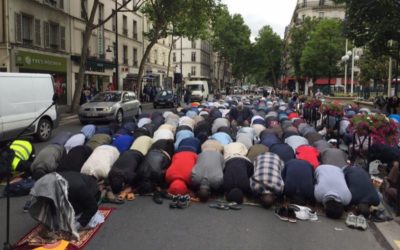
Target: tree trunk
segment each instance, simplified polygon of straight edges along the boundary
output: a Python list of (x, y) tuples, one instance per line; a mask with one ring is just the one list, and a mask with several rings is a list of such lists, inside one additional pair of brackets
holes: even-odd
[(226, 64), (227, 64), (225, 59), (224, 58), (223, 65), (223, 69), (222, 82), (225, 88), (226, 88), (225, 83), (225, 79), (226, 67), (227, 69)]
[(218, 90), (221, 91), (220, 75), (221, 58), (220, 55), (219, 57), (218, 55), (217, 68), (217, 80)]
[(173, 46), (176, 42), (179, 39), (175, 39), (175, 41), (172, 36), (172, 42), (170, 46), (168, 58), (167, 74), (167, 78), (169, 77), (169, 73), (171, 64), (171, 57)]
[[(138, 79), (137, 97), (140, 98), (140, 94), (142, 93), (142, 81), (144, 69), (146, 62), (147, 59), (151, 51), (152, 47), (156, 44), (157, 40), (152, 40), (148, 46), (147, 46), (144, 54), (143, 55), (139, 68), (138, 76), (137, 81)], [(134, 89), (134, 86), (132, 86), (132, 89)]]

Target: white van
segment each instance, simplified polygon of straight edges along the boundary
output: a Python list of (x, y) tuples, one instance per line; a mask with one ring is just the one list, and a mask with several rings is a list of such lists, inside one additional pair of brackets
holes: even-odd
[[(9, 140), (21, 133), (30, 123), (51, 105), (53, 101), (54, 91), (53, 79), (51, 75), (47, 74), (15, 73), (0, 73), (0, 141)], [(52, 106), (49, 110), (38, 119), (27, 131), (24, 135), (35, 135), (36, 139), (40, 141), (46, 141), (51, 137), (52, 129), (56, 127), (58, 123), (56, 107)]]
[(206, 81), (196, 80), (194, 81), (189, 81), (184, 84), (185, 88), (189, 88), (191, 91), (191, 100), (194, 101), (199, 101), (208, 100), (209, 92), (208, 82)]

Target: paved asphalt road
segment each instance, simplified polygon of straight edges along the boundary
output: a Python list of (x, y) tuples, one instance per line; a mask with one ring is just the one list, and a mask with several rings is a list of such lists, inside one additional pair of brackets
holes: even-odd
[[(189, 208), (182, 210), (169, 209), (167, 200), (161, 205), (156, 205), (150, 197), (137, 197), (134, 201), (128, 202), (123, 205), (107, 205), (117, 208), (112, 214), (89, 244), (86, 249), (106, 250), (113, 249), (123, 250), (128, 249), (275, 249), (367, 249), (392, 249), (375, 229), (370, 227), (365, 232), (347, 228), (343, 220), (331, 220), (319, 215), (320, 220), (316, 222), (298, 222), (294, 224), (280, 221), (274, 214), (272, 209), (268, 210), (253, 206), (245, 206), (239, 211), (222, 211), (209, 208), (207, 204), (192, 203)], [(21, 210), (28, 197), (20, 197), (11, 199), (11, 242), (14, 243), (32, 229), (36, 223), (28, 214)], [(5, 199), (0, 199), (0, 211), (4, 212), (0, 216), (0, 243), (5, 241), (5, 218), (6, 204)], [(62, 130), (79, 131), (80, 125), (77, 119), (63, 119), (62, 125), (55, 132)], [(39, 150), (44, 147), (47, 143), (40, 143), (35, 146)]]

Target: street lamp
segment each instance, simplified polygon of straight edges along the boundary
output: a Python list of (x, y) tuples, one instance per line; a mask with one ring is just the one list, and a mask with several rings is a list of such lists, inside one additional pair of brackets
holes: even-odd
[(345, 86), (345, 93), (347, 93), (347, 64), (350, 59), (351, 59), (352, 63), (351, 70), (351, 96), (353, 96), (354, 84), (354, 67), (355, 61), (357, 61), (359, 60), (359, 56), (357, 55), (355, 55), (355, 48), (353, 48), (353, 51), (347, 51), (346, 55), (343, 56), (341, 60), (345, 63), (345, 78), (344, 82)]

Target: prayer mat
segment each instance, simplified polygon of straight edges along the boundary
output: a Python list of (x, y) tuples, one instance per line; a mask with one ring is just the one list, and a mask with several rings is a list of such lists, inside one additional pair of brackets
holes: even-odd
[[(16, 243), (12, 249), (23, 250), (34, 249), (44, 245), (53, 244), (58, 241), (63, 240), (70, 242), (66, 250), (79, 250), (84, 248), (98, 231), (105, 222), (98, 225), (94, 228), (87, 230), (83, 230), (79, 232), (80, 237), (79, 241), (74, 240), (69, 233), (61, 232), (54, 233), (52, 239), (43, 238), (43, 236), (47, 231), (43, 225), (44, 224), (39, 224), (35, 227), (27, 234), (20, 240)], [(102, 213), (106, 221), (108, 217), (111, 213), (114, 208), (110, 208), (100, 207), (98, 212)]]

